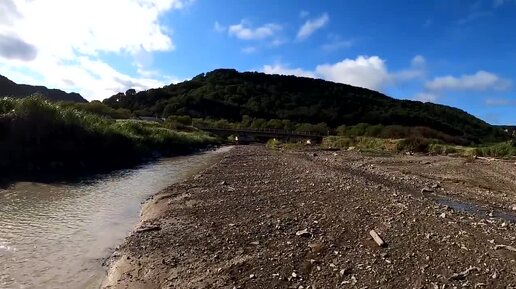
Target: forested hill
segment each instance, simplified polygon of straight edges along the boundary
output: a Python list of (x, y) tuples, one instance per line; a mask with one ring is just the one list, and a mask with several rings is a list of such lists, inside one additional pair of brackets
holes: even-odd
[(80, 94), (74, 93), (67, 93), (61, 90), (55, 89), (49, 89), (43, 86), (35, 86), (23, 84), (18, 84), (1, 75), (0, 76), (0, 97), (6, 97), (23, 98), (37, 93), (42, 95), (48, 99), (54, 101), (81, 102), (87, 102)]
[(275, 119), (286, 119), (299, 123), (318, 123), (323, 122), (334, 128), (341, 125), (353, 125), (359, 123), (429, 127), (453, 136), (460, 136), (469, 141), (480, 142), (503, 139), (507, 136), (499, 129), (459, 109), (436, 104), (394, 99), (378, 92), (367, 89), (315, 79), (291, 76), (270, 75), (256, 72), (247, 72), (241, 73), (231, 69), (219, 69), (208, 73), (198, 75), (189, 81), (136, 93), (132, 90), (107, 98), (104, 102), (114, 108), (127, 108), (139, 115), (152, 115), (166, 117), (172, 115), (186, 115), (203, 118), (226, 119), (232, 121), (240, 121), (245, 114), (252, 118)]

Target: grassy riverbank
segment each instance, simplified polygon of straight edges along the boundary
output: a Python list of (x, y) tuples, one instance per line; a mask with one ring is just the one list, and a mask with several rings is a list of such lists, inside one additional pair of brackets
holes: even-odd
[(135, 163), (147, 157), (159, 155), (181, 154), (190, 152), (218, 142), (218, 140), (202, 132), (181, 132), (172, 130), (156, 123), (128, 120), (118, 121), (69, 107), (60, 106), (37, 97), (30, 97), (23, 99), (12, 99), (8, 98), (0, 99), (0, 167), (0, 171), (12, 173), (27, 173), (43, 171), (89, 169), (115, 167)]
[(324, 148), (345, 149), (353, 148), (368, 151), (401, 152), (413, 152), (426, 153), (434, 155), (440, 155), (455, 154), (460, 156), (469, 157), (476, 156), (506, 158), (516, 156), (516, 142), (510, 141), (472, 146), (463, 146), (444, 143), (438, 139), (420, 138), (390, 139), (367, 137), (354, 137), (330, 136), (324, 138), (322, 145)]

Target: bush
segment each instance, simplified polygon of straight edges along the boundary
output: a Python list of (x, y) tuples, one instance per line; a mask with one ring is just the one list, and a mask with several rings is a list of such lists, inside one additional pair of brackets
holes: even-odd
[(463, 145), (469, 144), (466, 140), (460, 137), (454, 137), (427, 127), (412, 127), (396, 125), (372, 125), (364, 123), (361, 123), (353, 126), (340, 126), (336, 128), (337, 135), (342, 136), (354, 137), (363, 136), (378, 138), (404, 139), (415, 138), (432, 139), (441, 140), (442, 142)]
[(114, 109), (106, 105), (99, 101), (93, 101), (88, 103), (77, 103), (65, 102), (58, 104), (63, 108), (70, 108), (79, 110), (94, 114), (101, 116), (110, 118), (115, 119), (128, 119), (132, 117), (132, 114), (130, 110), (122, 108)]
[(322, 144), (322, 147), (329, 148), (346, 149), (351, 146), (354, 146), (355, 142), (352, 138), (337, 136), (329, 136), (324, 138), (323, 139), (321, 146)]
[(214, 138), (199, 132), (191, 133), (179, 132), (168, 129), (157, 123), (128, 120), (117, 121), (84, 111), (68, 105), (62, 106), (37, 97), (30, 97), (18, 100), (8, 99), (0, 100), (0, 165), (0, 171), (9, 172), (24, 172), (36, 170), (92, 168), (99, 167), (111, 167), (135, 162), (144, 157), (150, 156), (157, 152), (166, 154), (187, 152), (207, 145), (216, 142)]
[(322, 147), (336, 149), (334, 148), (343, 149), (347, 149), (350, 147), (354, 147), (357, 149), (370, 151), (397, 152), (396, 146), (399, 140), (384, 139), (377, 138), (363, 137), (353, 137), (351, 138), (339, 136), (329, 136), (324, 138), (323, 137)]
[(516, 146), (514, 141), (509, 141), (507, 142), (497, 143), (492, 145), (480, 147), (476, 148), (475, 153), (475, 154), (479, 156), (490, 157), (507, 157), (516, 156)]
[(269, 149), (275, 150), (279, 149), (279, 147), (281, 144), (282, 143), (278, 140), (274, 138), (275, 139), (269, 139), (266, 144), (266, 147)]
[(411, 137), (413, 138), (404, 139), (398, 142), (396, 147), (397, 151), (401, 151), (420, 152), (424, 153), (429, 151), (429, 148), (430, 144), (434, 143), (436, 141), (429, 139), (415, 137)]

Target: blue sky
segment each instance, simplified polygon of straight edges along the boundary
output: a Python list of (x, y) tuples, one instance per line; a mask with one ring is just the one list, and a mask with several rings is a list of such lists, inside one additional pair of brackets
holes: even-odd
[(289, 1), (173, 0), (47, 0), (37, 3), (27, 0), (1, 0), (0, 14), (11, 16), (0, 18), (0, 73), (18, 82), (39, 84), (79, 92), (89, 99), (101, 99), (128, 88), (144, 89), (180, 81), (217, 68), (235, 68), (241, 71), (258, 71), (314, 77), (375, 89), (397, 98), (421, 100), (456, 106), (493, 124), (516, 124), (516, 69), (516, 0), (495, 0), (463, 1), (459, 0), (399, 1), (368, 0), (354, 1), (318, 1), (296, 0)]

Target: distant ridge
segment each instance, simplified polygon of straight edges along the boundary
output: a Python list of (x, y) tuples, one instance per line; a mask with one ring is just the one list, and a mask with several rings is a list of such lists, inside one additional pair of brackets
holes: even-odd
[(333, 128), (342, 125), (356, 125), (362, 123), (374, 125), (398, 125), (410, 127), (426, 127), (475, 143), (497, 141), (507, 139), (508, 135), (501, 129), (493, 126), (460, 109), (437, 104), (395, 99), (373, 90), (317, 79), (280, 75), (272, 75), (255, 72), (239, 72), (233, 69), (218, 69), (211, 72), (201, 74), (188, 81), (136, 93), (132, 90), (127, 93), (120, 93), (104, 100), (104, 103), (116, 109), (121, 108), (129, 109), (139, 115), (167, 117), (171, 115), (187, 115), (198, 118), (223, 119), (234, 121), (241, 121), (244, 115), (252, 118), (289, 120), (298, 123), (318, 123), (323, 122)]
[(42, 86), (35, 86), (23, 84), (18, 84), (10, 80), (4, 76), (0, 75), (0, 97), (6, 97), (23, 98), (29, 96), (33, 94), (38, 93), (42, 95), (48, 99), (52, 101), (56, 101), (79, 102), (83, 103), (89, 102), (80, 95), (81, 94), (75, 93), (68, 93), (58, 89), (50, 89), (46, 87)]

